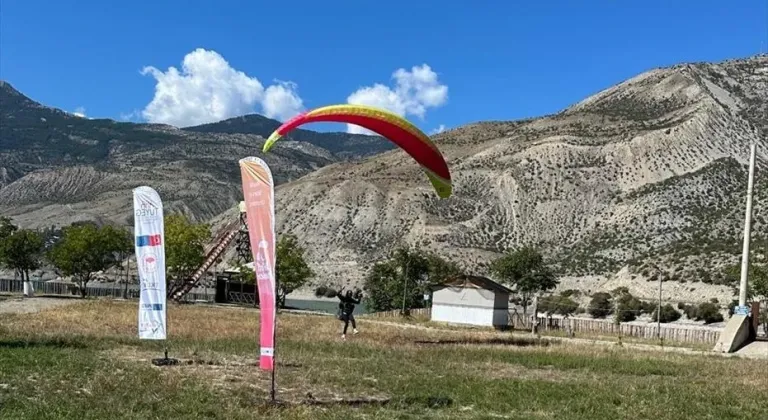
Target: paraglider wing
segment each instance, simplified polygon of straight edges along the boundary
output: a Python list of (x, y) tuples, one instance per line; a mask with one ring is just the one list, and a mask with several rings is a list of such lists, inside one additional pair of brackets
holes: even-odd
[(335, 122), (355, 124), (374, 132), (388, 139), (400, 147), (422, 166), (440, 198), (448, 198), (452, 192), (452, 186), (450, 172), (442, 155), (436, 146), (429, 137), (411, 123), (397, 115), (383, 109), (360, 105), (343, 104), (318, 108), (301, 114), (289, 120), (272, 133), (265, 143), (263, 149), (265, 153), (273, 146), (276, 141), (292, 130), (304, 124), (315, 122)]

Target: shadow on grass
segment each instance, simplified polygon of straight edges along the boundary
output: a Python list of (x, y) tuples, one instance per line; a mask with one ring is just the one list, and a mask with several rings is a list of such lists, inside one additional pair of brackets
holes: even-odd
[(370, 406), (384, 406), (390, 403), (391, 399), (389, 398), (345, 398), (323, 399), (315, 399), (311, 394), (307, 394), (307, 398), (300, 403), (301, 405), (318, 406), (349, 406), (353, 407)]
[(546, 339), (522, 338), (516, 337), (511, 337), (507, 338), (473, 339), (451, 340), (415, 340), (413, 344), (430, 345), (498, 345), (524, 347), (534, 346), (541, 347), (546, 347), (551, 345), (560, 344), (560, 342), (556, 340)]
[(18, 293), (7, 293), (9, 294), (0, 295), (0, 301), (5, 299), (10, 300), (30, 300), (34, 301), (35, 299), (44, 298), (47, 300), (66, 300), (81, 301), (85, 302), (89, 299), (84, 299), (79, 295), (73, 295), (51, 294), (36, 294), (32, 297), (26, 297), (22, 294)]
[(61, 348), (59, 349), (67, 348), (82, 349), (90, 347), (81, 341), (73, 340), (68, 340), (60, 338), (52, 338), (48, 339), (21, 340), (19, 339), (13, 340), (0, 340), (0, 349), (32, 348)]
[(381, 406), (390, 405), (401, 408), (417, 406), (423, 406), (432, 409), (437, 409), (451, 406), (453, 402), (452, 398), (444, 396), (406, 397), (394, 399), (386, 397), (371, 397), (349, 398), (315, 399), (309, 392), (305, 399), (299, 404), (313, 406), (348, 406), (352, 407), (371, 406)]
[[(259, 367), (260, 365), (259, 361), (240, 364), (238, 363), (232, 363), (196, 358), (194, 359), (189, 359), (185, 360), (181, 359), (168, 359), (171, 360), (175, 360), (175, 362), (161, 362), (161, 365), (175, 366), (184, 365), (227, 366), (238, 366)], [(285, 362), (277, 362), (276, 365), (279, 368), (301, 368), (305, 365), (299, 363)], [(164, 360), (161, 357), (159, 360)]]

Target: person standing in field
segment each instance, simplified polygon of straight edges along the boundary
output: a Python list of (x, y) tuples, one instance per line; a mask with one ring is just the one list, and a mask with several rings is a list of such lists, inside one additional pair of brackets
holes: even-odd
[(356, 300), (351, 290), (348, 290), (343, 296), (341, 292), (336, 293), (340, 301), (339, 305), (340, 313), (339, 319), (344, 322), (344, 325), (342, 333), (342, 339), (346, 339), (346, 334), (350, 321), (352, 324), (353, 330), (353, 334), (358, 334), (359, 332), (356, 327), (356, 321), (353, 314), (356, 305), (361, 303), (359, 297)]

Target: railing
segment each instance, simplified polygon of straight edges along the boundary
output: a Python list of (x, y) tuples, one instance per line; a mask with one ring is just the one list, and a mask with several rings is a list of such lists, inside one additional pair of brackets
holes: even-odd
[[(569, 317), (570, 318), (559, 318), (543, 316), (538, 316), (538, 330), (541, 332), (560, 331), (577, 335), (590, 335), (622, 336), (649, 339), (657, 339), (658, 331), (656, 323), (641, 324), (631, 323), (625, 323), (617, 324), (611, 320)], [(722, 328), (697, 325), (661, 325), (661, 337), (666, 341), (672, 341), (682, 343), (697, 343), (713, 345), (718, 341)], [(510, 310), (509, 325), (515, 329), (529, 330), (531, 326), (530, 317), (523, 316), (520, 312)], [(364, 316), (376, 318), (392, 318), (401, 316), (401, 309), (392, 311), (371, 313)], [(411, 316), (431, 316), (430, 308), (410, 309)]]
[[(402, 310), (393, 310), (391, 311), (370, 313), (362, 315), (361, 316), (371, 317), (376, 318), (393, 318), (401, 316)], [(424, 316), (429, 317), (431, 314), (431, 308), (415, 308), (409, 310), (410, 316)]]
[(255, 298), (255, 294), (251, 293), (246, 293), (234, 291), (228, 291), (228, 301), (237, 304), (247, 304), (253, 306), (256, 304)]
[[(35, 295), (80, 295), (79, 287), (73, 283), (51, 282), (36, 280), (31, 280)], [(98, 297), (102, 297), (123, 298), (126, 292), (126, 288), (125, 284), (112, 283), (113, 284), (93, 283), (86, 286), (87, 296)], [(187, 302), (202, 301), (211, 303), (214, 301), (215, 293), (214, 289), (208, 289), (198, 288), (191, 292), (185, 295), (182, 300)], [(18, 279), (0, 279), (0, 293), (22, 294), (24, 289), (22, 280)], [(127, 286), (127, 299), (138, 299), (140, 291), (138, 285), (132, 284)]]
[[(651, 339), (659, 338), (657, 323), (647, 324), (623, 323), (617, 324), (611, 320), (606, 320), (582, 318), (550, 318), (539, 316), (539, 331), (571, 331), (575, 334), (618, 335), (638, 338)], [(661, 324), (661, 337), (666, 341), (673, 341), (683, 343), (700, 343), (714, 345), (718, 340), (722, 329), (718, 328), (696, 325), (687, 326), (683, 325), (667, 325)]]

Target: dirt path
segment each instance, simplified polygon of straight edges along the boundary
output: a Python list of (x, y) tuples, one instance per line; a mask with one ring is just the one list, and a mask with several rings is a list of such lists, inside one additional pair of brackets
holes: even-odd
[(0, 314), (18, 314), (35, 313), (47, 309), (70, 304), (73, 304), (81, 301), (80, 299), (64, 297), (60, 298), (36, 297), (32, 298), (12, 297), (6, 298), (0, 296)]

